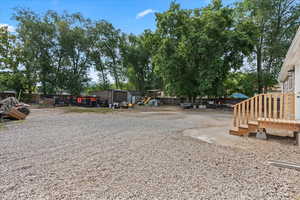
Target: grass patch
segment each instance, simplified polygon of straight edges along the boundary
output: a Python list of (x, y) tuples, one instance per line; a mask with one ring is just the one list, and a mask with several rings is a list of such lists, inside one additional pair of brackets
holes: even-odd
[(103, 114), (115, 112), (117, 111), (109, 108), (94, 108), (78, 107), (64, 107), (61, 109), (63, 109), (65, 113), (96, 113)]
[(31, 107), (29, 108), (38, 109), (53, 108), (55, 107), (53, 105), (45, 104), (31, 104)]

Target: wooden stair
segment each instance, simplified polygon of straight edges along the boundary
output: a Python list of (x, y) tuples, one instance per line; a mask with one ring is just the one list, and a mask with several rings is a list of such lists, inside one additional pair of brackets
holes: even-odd
[(229, 133), (232, 135), (242, 136), (247, 135), (254, 132), (257, 132), (258, 128), (258, 122), (252, 121), (247, 123), (249, 124), (247, 125), (241, 125), (238, 127), (234, 127), (231, 129), (230, 129)]
[(292, 131), (300, 130), (300, 122), (297, 123), (295, 120), (295, 94), (291, 93), (281, 93), (277, 94), (260, 94), (239, 103), (234, 106), (234, 111), (233, 128), (230, 129), (229, 133), (233, 135), (243, 136), (248, 134), (257, 132), (259, 129), (272, 128), (278, 128), (286, 130), (294, 130)]

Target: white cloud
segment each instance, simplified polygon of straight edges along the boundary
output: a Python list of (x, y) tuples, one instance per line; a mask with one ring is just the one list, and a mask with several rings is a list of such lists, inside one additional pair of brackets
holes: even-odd
[(11, 32), (15, 32), (16, 31), (14, 26), (12, 26), (8, 24), (0, 24), (0, 27), (8, 27), (8, 31)]
[(149, 14), (156, 12), (156, 11), (152, 9), (149, 9), (145, 10), (137, 14), (136, 19), (139, 19), (144, 17)]

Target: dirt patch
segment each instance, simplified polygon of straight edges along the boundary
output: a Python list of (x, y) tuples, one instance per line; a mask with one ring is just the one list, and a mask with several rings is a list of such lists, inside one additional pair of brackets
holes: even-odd
[(110, 113), (118, 111), (119, 111), (121, 110), (116, 110), (108, 108), (94, 108), (78, 107), (64, 107), (59, 109), (63, 110), (66, 113), (98, 113), (103, 114)]

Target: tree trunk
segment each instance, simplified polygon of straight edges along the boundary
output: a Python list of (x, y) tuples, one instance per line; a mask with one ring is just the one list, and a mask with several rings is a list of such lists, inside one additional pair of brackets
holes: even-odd
[(261, 49), (260, 47), (257, 51), (257, 76), (258, 92), (260, 95), (263, 91), (262, 73), (262, 54)]
[(47, 89), (46, 76), (44, 72), (42, 72), (42, 79), (41, 83), (42, 81), (42, 86), (43, 94), (46, 95), (47, 95)]

